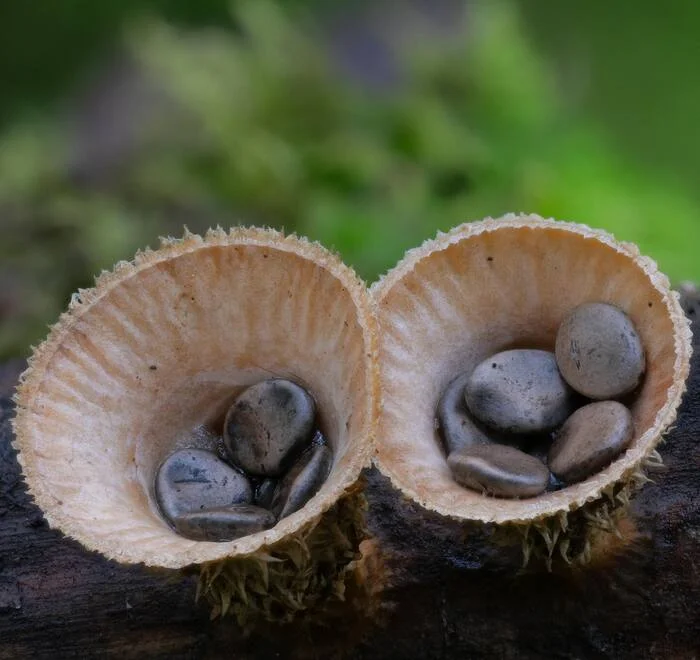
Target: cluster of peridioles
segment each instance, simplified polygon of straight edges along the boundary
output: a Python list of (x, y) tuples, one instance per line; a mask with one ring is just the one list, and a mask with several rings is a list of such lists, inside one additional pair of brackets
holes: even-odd
[[(373, 461), (403, 495), (446, 517), (514, 530), (528, 558), (541, 551), (549, 563), (557, 552), (568, 561), (590, 558), (592, 540), (614, 517), (676, 413), (688, 371), (691, 335), (675, 294), (652, 261), (601, 231), (524, 214), (460, 226), (410, 252), (369, 291), (350, 268), (318, 244), (269, 230), (239, 228), (165, 241), (159, 250), (144, 252), (99, 278), (94, 289), (80, 291), (31, 360), (17, 393), (16, 442), (27, 485), (52, 525), (114, 560), (175, 569), (199, 566), (203, 592), (215, 595), (218, 613), (233, 612), (241, 621), (255, 617), (285, 621), (306, 612), (315, 617), (330, 600), (340, 601), (363, 580), (376, 586), (378, 576), (367, 577), (367, 556), (359, 550), (365, 536), (360, 472)], [(630, 430), (617, 454), (557, 492), (544, 488), (526, 498), (512, 489), (509, 498), (493, 497), (493, 488), (465, 489), (453, 480), (435, 423), (438, 401), (459, 374), (473, 374), (484, 358), (510, 350), (552, 351), (559, 326), (578, 307), (593, 301), (613, 307), (631, 321), (646, 357), (646, 374), (629, 405)], [(199, 523), (227, 526), (231, 511), (207, 513), (185, 512), (188, 534), (178, 534), (159, 513), (154, 486), (156, 471), (173, 452), (217, 449), (193, 444), (193, 428), (220, 428), (235, 396), (273, 378), (297, 384), (315, 397), (315, 424), (333, 451), (330, 472), (307, 499), (254, 527), (219, 536)], [(295, 403), (281, 399), (271, 408), (253, 400), (244, 425), (258, 434), (254, 443), (236, 445), (226, 459), (253, 479), (267, 477), (266, 461), (281, 447), (264, 434), (300, 420)], [(471, 458), (469, 478), (503, 479), (503, 467)], [(181, 486), (204, 497), (209, 482), (196, 470), (185, 471)], [(261, 495), (249, 485), (239, 502), (224, 502), (224, 506), (248, 505)], [(217, 484), (239, 480), (222, 468), (215, 478)], [(280, 439), (284, 461), (298, 450)]]

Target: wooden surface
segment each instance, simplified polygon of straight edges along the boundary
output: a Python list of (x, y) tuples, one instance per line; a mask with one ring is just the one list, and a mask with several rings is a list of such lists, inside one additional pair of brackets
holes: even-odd
[(0, 368), (0, 658), (271, 658), (304, 657), (364, 659), (435, 658), (536, 658), (685, 659), (700, 657), (700, 297), (688, 294), (684, 305), (695, 322), (695, 354), (688, 391), (676, 426), (661, 449), (667, 468), (635, 498), (630, 521), (634, 541), (601, 567), (562, 573), (534, 572), (519, 574), (519, 555), (516, 549), (495, 550), (484, 534), (465, 540), (461, 527), (432, 516), (401, 500), (382, 477), (372, 470), (368, 475), (370, 522), (392, 575), (379, 610), (357, 627), (354, 615), (323, 629), (303, 630), (291, 627), (268, 629), (245, 640), (230, 620), (210, 622), (205, 605), (194, 605), (195, 579), (119, 565), (87, 551), (48, 526), (25, 492), (11, 444), (9, 392), (17, 372), (17, 362)]

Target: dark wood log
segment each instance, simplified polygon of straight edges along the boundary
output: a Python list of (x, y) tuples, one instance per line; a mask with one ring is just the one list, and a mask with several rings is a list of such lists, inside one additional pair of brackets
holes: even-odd
[[(337, 620), (327, 628), (272, 627), (244, 639), (232, 620), (210, 621), (206, 604), (195, 605), (195, 578), (116, 564), (90, 552), (46, 525), (41, 513), (26, 494), (11, 442), (9, 395), (17, 364), (0, 369), (0, 658), (235, 658), (340, 657), (358, 660), (404, 658), (538, 658), (683, 659), (700, 658), (700, 298), (695, 292), (685, 295), (686, 312), (694, 319), (695, 352), (689, 385), (676, 426), (660, 449), (667, 467), (637, 495), (631, 510), (632, 542), (602, 565), (572, 571), (519, 573), (518, 549), (495, 549), (484, 532), (466, 540), (462, 527), (428, 514), (399, 497), (375, 470), (367, 473), (371, 526), (392, 573), (380, 610), (349, 633)], [(347, 621), (357, 619), (348, 610)]]

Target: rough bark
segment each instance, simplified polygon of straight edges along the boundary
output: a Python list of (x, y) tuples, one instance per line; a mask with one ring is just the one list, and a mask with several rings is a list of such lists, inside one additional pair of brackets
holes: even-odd
[(627, 543), (614, 547), (605, 563), (572, 571), (521, 573), (517, 548), (495, 549), (485, 531), (467, 536), (463, 527), (430, 515), (401, 499), (375, 470), (367, 474), (371, 526), (391, 574), (378, 611), (359, 625), (357, 614), (348, 610), (342, 619), (328, 620), (329, 626), (301, 630), (292, 626), (265, 629), (244, 640), (232, 620), (210, 621), (205, 605), (194, 605), (195, 579), (120, 565), (89, 552), (49, 527), (25, 492), (11, 444), (10, 366), (0, 369), (0, 547), (0, 658), (202, 658), (341, 657), (355, 660), (413, 658), (662, 658), (687, 659), (700, 657), (700, 363), (700, 298), (695, 291), (685, 295), (686, 312), (694, 319), (695, 352), (689, 385), (677, 423), (660, 449), (667, 467), (636, 496), (624, 530)]

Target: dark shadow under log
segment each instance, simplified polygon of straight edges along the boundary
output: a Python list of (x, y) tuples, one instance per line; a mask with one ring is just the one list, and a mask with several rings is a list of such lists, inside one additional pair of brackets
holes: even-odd
[(367, 474), (370, 524), (389, 576), (379, 604), (365, 620), (349, 609), (323, 622), (326, 626), (267, 628), (245, 639), (231, 619), (210, 621), (206, 604), (194, 605), (196, 578), (116, 564), (90, 552), (48, 527), (25, 491), (11, 444), (11, 387), (16, 371), (15, 362), (0, 369), (0, 658), (235, 658), (239, 659), (304, 657), (364, 659), (435, 658), (538, 658), (683, 659), (700, 658), (700, 296), (689, 291), (683, 303), (694, 324), (694, 357), (688, 389), (676, 425), (660, 448), (665, 465), (637, 495), (622, 528), (626, 543), (613, 545), (606, 559), (582, 570), (522, 573), (519, 548), (495, 549), (487, 529), (471, 534), (457, 525), (433, 516), (402, 500), (374, 469)]

